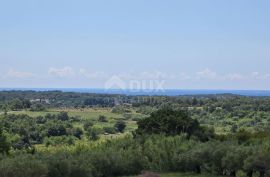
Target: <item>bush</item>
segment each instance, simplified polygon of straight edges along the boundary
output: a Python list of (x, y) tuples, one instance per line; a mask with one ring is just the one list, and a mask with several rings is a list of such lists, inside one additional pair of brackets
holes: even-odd
[(36, 156), (23, 154), (24, 155), (18, 155), (12, 158), (7, 158), (1, 161), (0, 164), (0, 177), (46, 177), (48, 172), (48, 170), (45, 161), (40, 160), (35, 157)]
[(117, 121), (114, 126), (117, 131), (123, 133), (126, 127), (126, 123), (123, 121)]
[(93, 168), (91, 164), (92, 163), (89, 158), (86, 158), (84, 154), (80, 154), (75, 156), (67, 153), (59, 153), (54, 156), (50, 156), (48, 160), (48, 177), (91, 177), (93, 176), (92, 171)]
[(60, 112), (57, 116), (58, 120), (64, 121), (68, 121), (69, 119), (68, 113), (66, 112)]
[(8, 154), (8, 153), (10, 149), (10, 143), (8, 141), (7, 137), (4, 133), (2, 128), (0, 126), (0, 153), (3, 154)]
[(65, 145), (74, 145), (75, 143), (75, 138), (72, 136), (57, 136), (53, 137), (46, 137), (44, 140), (44, 144), (47, 146)]
[(79, 139), (81, 139), (81, 137), (83, 134), (83, 130), (80, 128), (75, 128), (75, 130), (74, 128), (72, 132), (73, 136), (74, 136)]
[(161, 177), (161, 176), (155, 173), (151, 172), (144, 172), (143, 174), (138, 177)]
[(31, 105), (30, 110), (31, 111), (44, 111), (46, 109), (42, 104), (38, 103), (36, 104)]
[(98, 119), (99, 122), (108, 122), (107, 117), (106, 117), (102, 115), (100, 115)]
[(87, 120), (85, 120), (83, 124), (83, 127), (85, 131), (86, 131), (94, 125), (95, 124), (91, 121)]
[(115, 128), (113, 127), (104, 127), (103, 129), (105, 133), (111, 134), (115, 134), (116, 132)]
[(98, 128), (92, 127), (93, 128), (89, 128), (87, 131), (87, 135), (89, 140), (91, 140), (95, 141), (99, 139), (100, 137), (99, 136), (102, 132), (102, 130)]

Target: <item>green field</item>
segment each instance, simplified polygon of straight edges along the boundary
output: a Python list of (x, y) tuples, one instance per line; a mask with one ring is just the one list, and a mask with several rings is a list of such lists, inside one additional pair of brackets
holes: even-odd
[[(96, 124), (93, 126), (101, 128), (106, 127), (113, 126), (116, 121), (120, 120), (124, 120), (124, 123), (125, 121), (127, 126), (125, 131), (129, 132), (134, 130), (138, 127), (135, 121), (132, 121), (132, 118), (138, 118), (145, 117), (145, 115), (133, 112), (129, 113), (127, 118), (124, 114), (122, 114), (112, 113), (111, 109), (101, 108), (95, 109), (90, 108), (86, 109), (49, 109), (45, 111), (39, 111), (35, 112), (26, 110), (18, 111), (11, 111), (7, 113), (10, 114), (24, 114), (28, 115), (32, 117), (43, 116), (47, 114), (57, 114), (61, 112), (67, 112), (69, 116), (78, 117), (82, 119), (80, 120), (90, 120), (94, 122)], [(97, 117), (101, 116), (101, 115), (107, 117), (108, 121), (109, 122), (99, 122)], [(83, 125), (81, 124), (76, 124), (75, 126), (81, 127)]]

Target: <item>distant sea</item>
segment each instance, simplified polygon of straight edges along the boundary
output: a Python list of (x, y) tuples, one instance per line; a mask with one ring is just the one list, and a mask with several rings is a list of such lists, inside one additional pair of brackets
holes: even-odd
[(180, 90), (182, 89), (169, 89), (161, 91), (145, 90), (133, 90), (113, 89), (101, 89), (81, 88), (0, 88), (0, 91), (9, 91), (14, 90), (19, 91), (17, 90), (26, 91), (32, 90), (35, 91), (59, 91), (68, 92), (87, 93), (108, 94), (114, 94), (135, 95), (147, 95), (151, 96), (156, 95), (174, 96), (183, 95), (197, 95), (218, 94), (233, 94), (247, 96), (270, 96), (270, 90), (203, 90), (197, 89), (199, 90), (186, 89)]

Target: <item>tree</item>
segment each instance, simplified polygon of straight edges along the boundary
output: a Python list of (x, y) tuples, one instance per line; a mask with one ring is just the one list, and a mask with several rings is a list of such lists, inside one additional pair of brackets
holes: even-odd
[(261, 149), (263, 150), (258, 150), (257, 152), (253, 152), (253, 154), (248, 156), (249, 157), (245, 160), (244, 167), (247, 172), (247, 175), (250, 177), (252, 176), (252, 173), (256, 171), (260, 173), (259, 174), (260, 177), (264, 177), (266, 173), (266, 172), (270, 170), (269, 166), (270, 162), (270, 154), (267, 150)]
[(83, 124), (83, 127), (85, 131), (86, 131), (91, 128), (93, 127), (94, 123), (92, 121), (86, 120), (85, 121)]
[(58, 116), (57, 115), (58, 119), (58, 120), (65, 121), (69, 120), (69, 117), (67, 112), (60, 112)]
[(49, 137), (52, 136), (60, 136), (67, 135), (66, 129), (63, 125), (59, 124), (53, 124), (52, 126), (48, 128), (48, 132), (47, 133)]
[(19, 99), (15, 99), (13, 100), (9, 103), (10, 109), (14, 111), (18, 110), (23, 109), (23, 102)]
[(232, 133), (236, 133), (238, 129), (238, 127), (235, 123), (233, 126), (232, 124), (231, 131)]
[(44, 111), (45, 109), (45, 108), (42, 104), (39, 103), (31, 105), (30, 110), (31, 111)]
[(117, 121), (114, 126), (117, 131), (123, 133), (126, 127), (126, 123), (123, 121)]
[(226, 154), (222, 159), (222, 164), (223, 168), (227, 170), (229, 173), (228, 175), (235, 177), (237, 172), (237, 171), (242, 170), (244, 165), (244, 161), (246, 158), (250, 153), (247, 148), (243, 147), (233, 146), (232, 147), (228, 147), (228, 150)]
[(192, 106), (196, 106), (198, 104), (198, 100), (196, 98), (192, 98)]
[(115, 134), (115, 132), (116, 132), (114, 127), (103, 127), (104, 132), (110, 134)]
[(31, 102), (28, 100), (24, 99), (23, 101), (22, 99), (22, 104), (24, 109), (32, 107), (31, 106)]
[(4, 133), (2, 128), (0, 126), (0, 153), (3, 154), (8, 154), (8, 153), (10, 149), (10, 145), (5, 134)]
[(108, 122), (107, 117), (103, 116), (105, 115), (100, 115), (98, 119), (99, 122)]
[(80, 128), (76, 128), (73, 133), (73, 136), (78, 137), (76, 138), (81, 139), (81, 137), (83, 134), (83, 130)]
[(195, 131), (199, 129), (199, 124), (197, 120), (191, 119), (189, 115), (185, 112), (181, 110), (173, 110), (169, 108), (164, 108), (152, 113), (149, 118), (143, 119), (138, 121), (138, 126), (137, 133), (140, 134), (160, 134), (173, 135), (177, 135), (182, 133), (186, 133), (190, 137)]
[(99, 139), (99, 137), (100, 131), (96, 128), (91, 127), (91, 129), (90, 127), (87, 131), (87, 133), (89, 140), (91, 140), (95, 141)]
[(209, 166), (208, 164), (210, 160), (211, 156), (211, 151), (212, 147), (207, 144), (201, 145), (199, 143), (199, 145), (190, 150), (190, 151), (183, 156), (185, 161), (186, 170), (191, 171), (198, 173), (202, 173), (201, 172), (205, 167), (203, 166)]

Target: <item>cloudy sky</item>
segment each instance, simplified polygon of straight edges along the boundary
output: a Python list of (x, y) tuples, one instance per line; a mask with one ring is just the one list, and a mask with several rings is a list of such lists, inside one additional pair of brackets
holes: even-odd
[(257, 1), (251, 0), (228, 0), (224, 1), (210, 0), (129, 0), (102, 0), (98, 1), (84, 0), (23, 0), (0, 1), (0, 87), (18, 87), (31, 88), (35, 87), (66, 88), (103, 88), (112, 76), (117, 76), (125, 82), (139, 81), (149, 83), (156, 80), (164, 82), (164, 88), (185, 89), (270, 89), (270, 13), (269, 9), (270, 1), (266, 0)]

